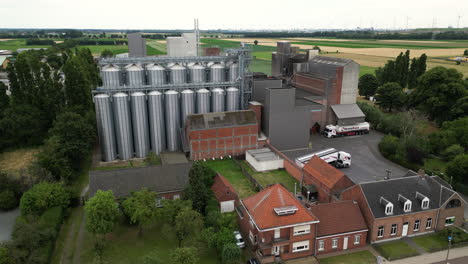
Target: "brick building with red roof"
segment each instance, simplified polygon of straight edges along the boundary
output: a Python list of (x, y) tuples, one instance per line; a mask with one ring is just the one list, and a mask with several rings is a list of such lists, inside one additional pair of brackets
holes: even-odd
[(217, 174), (214, 179), (214, 182), (211, 188), (220, 206), (221, 213), (229, 212), (233, 212), (235, 207), (236, 202), (238, 198), (237, 194), (233, 187), (225, 177), (219, 174)]
[(275, 262), (275, 258), (280, 258), (284, 260), (314, 255), (316, 227), (318, 223), (318, 219), (297, 200), (296, 197), (280, 184), (275, 184), (248, 198), (241, 200), (241, 205), (239, 211), (241, 230), (244, 236), (247, 237), (261, 263), (271, 263)]
[(362, 215), (358, 203), (353, 201), (340, 201), (337, 202), (313, 205), (310, 208), (313, 214), (318, 217), (320, 221), (318, 224), (315, 251), (316, 255), (329, 253), (366, 246), (367, 231), (368, 231), (366, 223)]

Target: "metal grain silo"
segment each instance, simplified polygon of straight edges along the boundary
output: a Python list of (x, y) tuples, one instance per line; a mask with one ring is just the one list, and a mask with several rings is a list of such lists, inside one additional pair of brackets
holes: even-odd
[(237, 80), (239, 76), (239, 66), (238, 64), (234, 62), (235, 63), (230, 64), (229, 69), (228, 79), (232, 82), (237, 81)]
[(110, 64), (103, 67), (101, 71), (101, 75), (103, 84), (103, 87), (107, 89), (118, 89), (120, 86), (120, 68), (116, 66)]
[(134, 140), (135, 152), (136, 157), (141, 158), (145, 158), (148, 154), (150, 150), (149, 133), (148, 117), (146, 101), (146, 97), (144, 93), (140, 92), (135, 92), (131, 94), (131, 106), (132, 120)]
[(156, 155), (163, 151), (166, 147), (166, 141), (164, 121), (163, 96), (161, 92), (155, 91), (151, 91), (153, 92), (148, 93), (148, 103), (149, 121), (150, 131), (151, 149)]
[(204, 66), (197, 63), (190, 67), (191, 82), (194, 83), (202, 83), (206, 81), (206, 71)]
[(97, 94), (94, 98), (96, 112), (97, 128), (98, 132), (101, 151), (101, 157), (103, 161), (109, 162), (115, 160), (117, 156), (117, 148), (115, 140), (114, 121), (113, 121), (111, 105), (110, 96), (105, 94)]
[(135, 87), (142, 86), (144, 83), (144, 72), (143, 68), (140, 65), (134, 64), (126, 68), (127, 78), (127, 85), (130, 86)]
[(210, 81), (213, 82), (224, 82), (225, 80), (225, 69), (223, 65), (219, 63), (214, 63), (210, 68)]
[(166, 129), (167, 149), (170, 151), (177, 151), (179, 148), (179, 136), (180, 120), (179, 102), (178, 97), (179, 93), (173, 90), (165, 91), (165, 109), (166, 125)]
[(234, 111), (239, 110), (239, 98), (240, 96), (239, 89), (234, 87), (230, 87), (226, 89), (226, 111)]
[(186, 89), (181, 92), (181, 127), (184, 128), (185, 122), (187, 116), (195, 113), (195, 94), (192, 90)]
[(212, 112), (224, 112), (225, 110), (225, 92), (223, 89), (219, 88), (215, 88), (211, 90), (211, 108)]
[(210, 112), (210, 93), (208, 89), (203, 88), (198, 90), (197, 91), (196, 100), (197, 104), (196, 102), (197, 113), (200, 114), (206, 113)]
[(128, 99), (128, 95), (124, 93), (117, 93), (113, 95), (114, 125), (115, 123), (116, 138), (118, 153), (120, 160), (127, 160), (133, 157), (133, 140), (131, 126), (131, 122), (130, 109)]
[(181, 84), (186, 83), (186, 68), (183, 66), (179, 64), (174, 64), (170, 69), (170, 82), (173, 84)]
[(148, 79), (148, 84), (151, 85), (155, 86), (166, 83), (166, 80), (165, 82), (166, 77), (165, 68), (162, 66), (158, 64), (150, 64), (152, 65), (148, 65), (147, 69)]

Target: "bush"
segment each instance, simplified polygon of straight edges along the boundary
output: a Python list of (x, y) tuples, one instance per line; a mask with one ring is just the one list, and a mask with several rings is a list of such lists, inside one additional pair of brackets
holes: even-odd
[(464, 153), (464, 148), (458, 144), (453, 144), (445, 149), (442, 153), (442, 154), (446, 161), (449, 161), (455, 158), (455, 156), (459, 155)]
[(20, 203), (21, 215), (34, 215), (38, 216), (42, 214), (50, 208), (58, 206), (64, 209), (68, 207), (70, 201), (69, 194), (61, 184), (57, 183), (51, 183), (43, 182), (35, 185), (29, 190), (23, 194)]
[(15, 196), (14, 192), (10, 190), (6, 190), (1, 192), (0, 193), (0, 210), (9, 210), (13, 209), (17, 207), (19, 202), (17, 198)]
[(225, 264), (235, 264), (240, 263), (242, 255), (242, 253), (240, 249), (236, 244), (232, 243), (227, 243), (229, 244), (225, 244), (222, 251), (222, 263)]
[(390, 135), (385, 135), (379, 144), (379, 149), (383, 156), (388, 157), (392, 156), (396, 154), (398, 149), (400, 145), (399, 139), (397, 137)]

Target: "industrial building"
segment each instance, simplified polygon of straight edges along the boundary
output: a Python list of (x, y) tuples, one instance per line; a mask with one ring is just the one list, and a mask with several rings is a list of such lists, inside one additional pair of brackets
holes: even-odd
[(167, 52), (168, 56), (173, 57), (178, 57), (197, 56), (197, 37), (196, 33), (182, 33), (181, 37), (166, 37), (167, 45)]
[(129, 56), (132, 57), (142, 57), (146, 56), (146, 40), (143, 38), (141, 33), (130, 33), (132, 34), (127, 34), (128, 42)]

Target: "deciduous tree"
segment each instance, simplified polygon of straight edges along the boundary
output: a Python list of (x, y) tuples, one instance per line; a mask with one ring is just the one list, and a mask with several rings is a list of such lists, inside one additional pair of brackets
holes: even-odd
[(379, 86), (377, 78), (372, 74), (365, 74), (359, 78), (359, 82), (358, 87), (360, 96), (365, 96), (366, 98), (367, 99), (375, 94), (378, 87)]
[(182, 264), (197, 264), (199, 260), (198, 253), (197, 249), (193, 247), (185, 247), (181, 248), (178, 248), (173, 251), (171, 255), (171, 256), (173, 263)]
[(61, 183), (56, 183), (42, 182), (35, 185), (29, 190), (23, 194), (20, 203), (20, 207), (22, 215), (34, 215), (38, 216), (48, 209), (54, 207), (59, 206), (57, 207), (67, 208), (70, 202), (70, 196)]
[(377, 104), (381, 107), (391, 112), (393, 109), (398, 108), (404, 105), (405, 101), (405, 95), (401, 86), (397, 83), (387, 83), (377, 89), (377, 95), (375, 96)]
[(188, 238), (193, 238), (198, 235), (203, 226), (203, 218), (198, 212), (188, 208), (185, 208), (177, 214), (175, 221), (175, 233), (178, 240), (179, 246), (181, 246), (183, 241)]
[(117, 222), (120, 212), (119, 207), (111, 190), (107, 191), (98, 190), (94, 196), (86, 202), (85, 206), (85, 210), (87, 219), (86, 223), (86, 227), (89, 232), (97, 236), (102, 236), (108, 233), (112, 232)]
[(154, 218), (156, 210), (156, 199), (157, 193), (150, 191), (146, 188), (142, 189), (143, 190), (133, 192), (130, 197), (126, 199), (123, 203), (123, 209), (125, 214), (130, 218), (130, 222), (134, 224), (138, 224), (139, 228), (139, 234), (142, 234), (143, 225), (150, 223)]
[(242, 254), (241, 250), (236, 244), (232, 243), (228, 243), (223, 246), (222, 255), (222, 263), (225, 264), (237, 264), (241, 262)]

